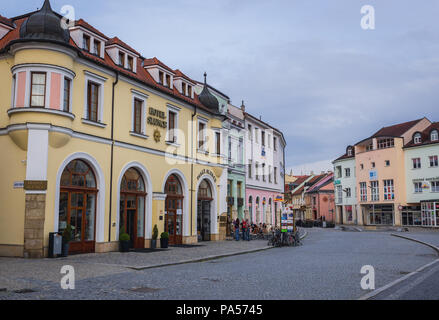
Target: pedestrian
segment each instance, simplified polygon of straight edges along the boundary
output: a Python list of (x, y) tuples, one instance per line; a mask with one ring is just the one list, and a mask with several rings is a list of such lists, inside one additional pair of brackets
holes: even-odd
[(250, 227), (248, 219), (246, 219), (246, 226), (247, 224), (246, 235), (247, 241), (250, 241)]
[(240, 236), (239, 231), (240, 233), (240, 222), (238, 217), (235, 221), (235, 240), (238, 241), (239, 241)]

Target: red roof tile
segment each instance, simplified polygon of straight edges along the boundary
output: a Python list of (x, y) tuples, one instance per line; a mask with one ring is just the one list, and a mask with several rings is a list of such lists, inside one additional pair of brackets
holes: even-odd
[(157, 66), (157, 65), (165, 69), (174, 74), (175, 72), (175, 71), (166, 65), (158, 59), (155, 56), (154, 58), (146, 59), (144, 59), (144, 66)]
[(194, 83), (195, 85), (196, 81), (193, 80), (184, 74), (178, 69), (177, 68), (174, 72), (176, 77), (181, 77), (185, 79), (190, 82)]
[(84, 20), (82, 19), (78, 19), (80, 20), (75, 21), (75, 26), (81, 26), (90, 31), (101, 37), (106, 39), (106, 40), (110, 39), (108, 37), (92, 26)]
[(386, 127), (384, 127), (375, 133), (372, 137), (388, 136), (393, 137), (399, 137), (401, 136), (411, 128), (423, 119), (417, 119), (419, 120), (415, 120), (390, 126)]
[(2, 23), (10, 27), (14, 28), (14, 22), (13, 24), (12, 20), (9, 19), (0, 15), (0, 23)]
[(108, 46), (115, 44), (118, 45), (134, 53), (139, 56), (141, 56), (141, 54), (139, 53), (134, 49), (121, 40), (117, 37), (114, 37), (110, 39), (106, 42), (107, 47)]

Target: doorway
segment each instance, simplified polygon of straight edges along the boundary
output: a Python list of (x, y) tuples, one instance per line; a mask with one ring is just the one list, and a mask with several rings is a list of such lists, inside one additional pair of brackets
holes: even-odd
[(143, 179), (137, 170), (133, 168), (127, 170), (122, 179), (120, 197), (120, 233), (124, 232), (130, 235), (130, 248), (134, 248), (136, 249), (145, 247), (145, 196), (146, 198), (145, 185)]
[(182, 244), (183, 224), (183, 198), (184, 200), (183, 192), (181, 184), (179, 180), (176, 175), (171, 175), (168, 179), (165, 186), (165, 192), (167, 195), (165, 203), (165, 230), (169, 235), (169, 244), (175, 245)]
[(211, 229), (211, 205), (213, 198), (211, 189), (209, 184), (207, 180), (203, 180), (200, 184), (197, 196), (197, 221), (198, 241), (210, 241)]
[(96, 211), (96, 202), (98, 190), (96, 186), (96, 181), (94, 173), (88, 164), (81, 160), (74, 160), (66, 166), (63, 172), (60, 184), (59, 221), (58, 230), (62, 233), (69, 224), (72, 228), (72, 241), (70, 242), (69, 253), (73, 254), (78, 253), (91, 253), (95, 251), (95, 233)]

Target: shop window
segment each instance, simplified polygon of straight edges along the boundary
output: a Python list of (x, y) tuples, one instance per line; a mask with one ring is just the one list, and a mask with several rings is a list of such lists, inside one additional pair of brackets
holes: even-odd
[(45, 107), (46, 91), (46, 73), (42, 72), (31, 72), (31, 83), (30, 106), (33, 107)]

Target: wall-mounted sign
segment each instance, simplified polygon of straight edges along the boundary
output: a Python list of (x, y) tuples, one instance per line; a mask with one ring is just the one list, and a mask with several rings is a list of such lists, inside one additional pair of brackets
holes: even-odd
[(374, 181), (378, 180), (377, 171), (370, 171), (369, 174), (370, 180)]
[(334, 183), (334, 185), (340, 185), (341, 183), (341, 181), (339, 180), (335, 180)]
[(167, 128), (167, 125), (166, 116), (165, 112), (153, 108), (149, 108), (149, 115), (150, 115), (147, 119), (147, 123), (151, 125), (156, 126), (163, 128)]
[(213, 179), (215, 183), (217, 179), (215, 175), (212, 171), (207, 169), (203, 169), (197, 177), (197, 180), (199, 180), (202, 176), (206, 174), (210, 175)]
[(16, 189), (20, 189), (24, 188), (24, 181), (15, 181), (13, 185), (13, 188)]
[(47, 190), (47, 181), (36, 181), (26, 180), (28, 181), (24, 181), (24, 188), (25, 190), (34, 191), (38, 191)]

